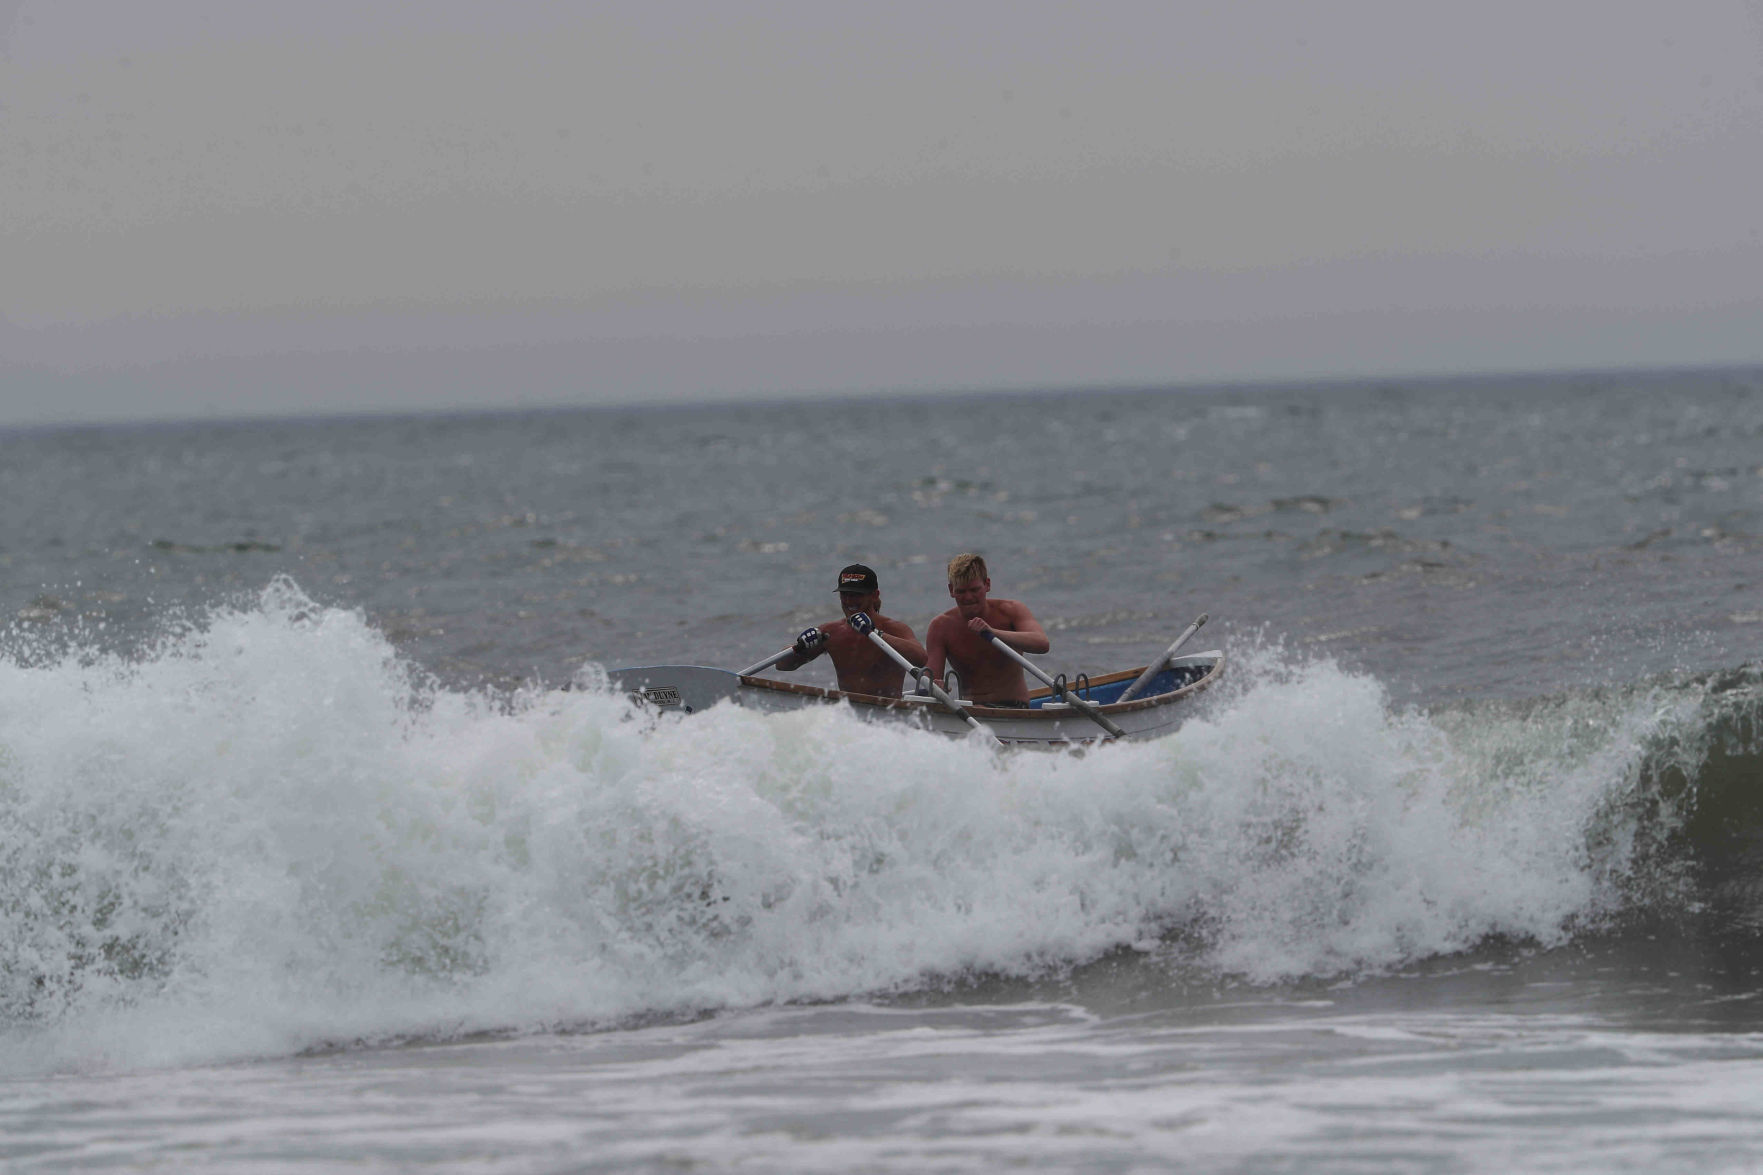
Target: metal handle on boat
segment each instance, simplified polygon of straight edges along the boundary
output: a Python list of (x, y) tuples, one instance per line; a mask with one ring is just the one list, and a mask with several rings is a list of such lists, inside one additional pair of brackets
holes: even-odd
[(1174, 656), (1178, 649), (1207, 622), (1210, 614), (1203, 613), (1165, 650), (1163, 654), (1149, 665), (1140, 675), (1118, 698), (1116, 702), (1125, 702), (1131, 700), (1157, 676)]
[(965, 721), (972, 729), (982, 732), (996, 745), (1001, 746), (1001, 742), (991, 730), (968, 713), (926, 673), (921, 674), (919, 668), (911, 664), (904, 656), (886, 642), (879, 631), (872, 628), (867, 634), (868, 638), (897, 663), (910, 675), (925, 683), (933, 696), (947, 708)]
[(1061, 699), (1091, 719), (1114, 737), (1124, 737), (1124, 731), (1092, 703), (1077, 696), (1064, 687), (1062, 683), (1057, 683), (1040, 668), (1018, 651), (1002, 641), (994, 631), (988, 628), (981, 634), (996, 647), (1057, 693)]

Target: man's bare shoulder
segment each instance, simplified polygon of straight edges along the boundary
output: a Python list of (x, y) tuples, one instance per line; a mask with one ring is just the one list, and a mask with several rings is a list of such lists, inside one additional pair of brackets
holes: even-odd
[(897, 619), (889, 617), (876, 617), (877, 623), (885, 633), (910, 639), (916, 639), (913, 629), (906, 623)]
[(842, 617), (838, 620), (826, 623), (820, 626), (830, 642), (837, 643), (849, 643), (862, 640)]
[(1008, 599), (993, 599), (988, 602), (997, 608), (997, 614), (1004, 618), (1013, 622), (1022, 621), (1033, 621), (1034, 617), (1028, 606), (1020, 601)]

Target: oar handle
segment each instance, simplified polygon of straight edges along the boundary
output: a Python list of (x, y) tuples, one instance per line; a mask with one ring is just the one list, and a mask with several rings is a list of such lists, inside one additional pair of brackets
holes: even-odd
[(738, 676), (750, 676), (769, 668), (796, 651), (792, 645), (740, 672)]
[(1150, 663), (1137, 679), (1116, 700), (1122, 702), (1131, 700), (1155, 678), (1174, 656), (1178, 649), (1207, 622), (1210, 614), (1203, 613), (1183, 632), (1174, 641), (1159, 658)]
[(1061, 687), (1038, 666), (1002, 640), (995, 631), (988, 628), (982, 631), (983, 637), (1050, 688), (1054, 689), (1061, 699), (1090, 718), (1110, 734), (1116, 737), (1124, 737), (1124, 731), (1090, 702)]
[[(925, 674), (922, 678), (928, 686), (933, 696), (947, 708), (957, 715), (973, 729), (984, 733), (995, 744), (1002, 745), (991, 730), (968, 713), (939, 685)], [(871, 626), (865, 635), (908, 673), (912, 677), (919, 678), (920, 670), (886, 641), (878, 630)]]

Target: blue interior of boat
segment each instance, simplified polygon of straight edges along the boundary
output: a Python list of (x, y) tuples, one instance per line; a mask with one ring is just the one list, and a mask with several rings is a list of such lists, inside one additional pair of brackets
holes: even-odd
[[(1136, 696), (1142, 699), (1183, 687), (1204, 675), (1204, 669), (1190, 666), (1180, 666), (1163, 670)], [(1077, 690), (1078, 696), (1099, 705), (1113, 703), (1132, 683), (1131, 678), (1086, 689), (1081, 689), (1082, 682), (1068, 682), (1068, 686)], [(1039, 708), (1047, 702), (1055, 700), (1050, 693), (1030, 698), (1031, 708)]]

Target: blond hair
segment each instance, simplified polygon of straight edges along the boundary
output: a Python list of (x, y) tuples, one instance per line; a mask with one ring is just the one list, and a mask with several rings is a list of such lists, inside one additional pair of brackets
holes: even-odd
[(948, 563), (948, 583), (957, 584), (989, 579), (989, 574), (984, 560), (980, 555), (971, 553), (963, 553), (955, 556)]

